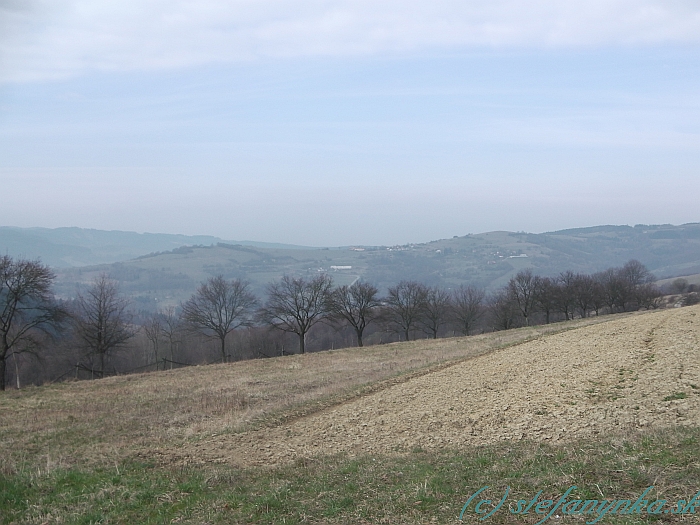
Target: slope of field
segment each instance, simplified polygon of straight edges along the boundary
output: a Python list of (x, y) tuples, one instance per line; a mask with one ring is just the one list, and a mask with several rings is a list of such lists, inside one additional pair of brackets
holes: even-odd
[(251, 426), (269, 426), (358, 396), (459, 361), (487, 353), (493, 350), (578, 326), (607, 322), (611, 316), (459, 338), (427, 340), (215, 365), (193, 367), (147, 374), (114, 377), (92, 381), (71, 382), (0, 393), (0, 457), (8, 463), (27, 461), (31, 464), (47, 462), (64, 466), (112, 464), (139, 451), (147, 456), (159, 454), (167, 461), (178, 461), (189, 442), (199, 442), (219, 435), (239, 432)]
[(347, 453), (382, 453), (489, 443), (527, 438), (553, 442), (613, 431), (700, 423), (700, 306), (621, 316), (610, 316), (470, 337), (404, 343), (211, 366), (6, 392), (0, 398), (0, 452), (6, 460), (20, 454), (45, 455), (67, 464), (101, 462), (137, 454), (159, 458), (162, 463), (218, 462), (239, 465), (278, 464), (317, 454)]
[(627, 317), (601, 324), (563, 332), (492, 352), (407, 381), (274, 429), (265, 429), (232, 436), (220, 436), (200, 441), (175, 453), (196, 460), (223, 461), (244, 465), (287, 462), (300, 457), (347, 452), (354, 454), (382, 454), (420, 449), (450, 448), (524, 438), (557, 441), (654, 426), (697, 425), (700, 420), (700, 309), (694, 307)]
[[(611, 518), (611, 522), (637, 524), (695, 522), (694, 517), (667, 514), (674, 501), (689, 501), (700, 487), (697, 452), (700, 441), (700, 306), (645, 313), (619, 315), (463, 338), (413, 342), (54, 385), (0, 393), (0, 525), (68, 523), (171, 523), (225, 525), (236, 523), (339, 524), (354, 523), (455, 524), (469, 495), (488, 484), (491, 497), (511, 487), (513, 500), (539, 495), (550, 500), (575, 484), (577, 499), (621, 498), (632, 500), (653, 485), (650, 497), (670, 502), (660, 520), (658, 514)], [(517, 519), (503, 511), (488, 519), (494, 525), (537, 522), (537, 515)], [(472, 508), (463, 523), (484, 523)], [(564, 516), (560, 523), (583, 523), (583, 517)]]

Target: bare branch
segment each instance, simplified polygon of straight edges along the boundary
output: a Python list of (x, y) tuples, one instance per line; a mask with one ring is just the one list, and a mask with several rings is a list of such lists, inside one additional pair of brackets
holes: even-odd
[(182, 307), (181, 318), (191, 329), (206, 336), (219, 339), (223, 363), (227, 361), (226, 346), (226, 339), (228, 334), (240, 327), (251, 325), (251, 315), (257, 303), (255, 296), (248, 290), (249, 284), (238, 279), (228, 281), (219, 275), (209, 279), (199, 287), (197, 291)]
[(388, 295), (386, 299), (386, 307), (385, 314), (388, 321), (399, 333), (403, 333), (407, 342), (410, 338), (410, 333), (418, 322), (424, 310), (426, 301), (428, 296), (428, 288), (424, 285), (415, 281), (401, 281), (396, 286), (388, 288)]
[(359, 348), (363, 346), (363, 332), (370, 323), (378, 317), (381, 303), (377, 297), (378, 289), (369, 283), (358, 281), (349, 286), (345, 285), (337, 288), (328, 296), (327, 309), (332, 320), (346, 322), (355, 329)]
[(135, 333), (131, 323), (131, 316), (128, 310), (129, 301), (121, 296), (116, 282), (109, 279), (106, 275), (102, 273), (84, 293), (78, 294), (76, 314), (74, 320), (77, 334), (91, 355), (96, 355), (100, 362), (100, 373), (104, 375), (104, 363), (107, 355), (124, 346)]
[(268, 286), (268, 299), (265, 305), (258, 313), (259, 320), (283, 331), (297, 334), (299, 338), (300, 353), (305, 353), (305, 337), (312, 326), (327, 315), (327, 298), (332, 286), (332, 280), (327, 274), (321, 274), (309, 281), (299, 278), (294, 278), (285, 275), (279, 282), (273, 283)]
[(51, 290), (54, 274), (48, 267), (39, 262), (21, 259), (16, 261), (6, 255), (0, 258), (0, 390), (5, 390), (6, 361), (12, 355), (26, 351), (36, 346), (35, 335), (40, 331), (48, 333), (52, 330), (59, 328), (65, 317), (65, 311), (55, 304)]
[(452, 301), (453, 306), (452, 311), (452, 319), (460, 328), (463, 335), (468, 335), (472, 332), (477, 321), (483, 314), (483, 304), (485, 297), (485, 290), (469, 286), (462, 285), (454, 291)]

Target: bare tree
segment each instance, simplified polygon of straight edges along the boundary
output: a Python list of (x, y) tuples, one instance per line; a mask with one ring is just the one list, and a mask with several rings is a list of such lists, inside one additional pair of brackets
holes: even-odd
[(142, 326), (145, 334), (153, 349), (155, 363), (158, 368), (159, 356), (159, 349), (162, 331), (162, 315), (157, 313), (149, 316)]
[(345, 321), (355, 329), (359, 348), (363, 346), (363, 332), (370, 323), (378, 317), (381, 304), (377, 296), (379, 290), (371, 284), (358, 281), (349, 286), (345, 285), (337, 288), (328, 295), (327, 309), (332, 319)]
[(661, 304), (662, 293), (658, 287), (653, 283), (645, 283), (647, 284), (642, 284), (636, 287), (635, 294), (635, 299), (639, 307), (643, 307), (647, 310), (658, 308)]
[(167, 340), (171, 364), (171, 370), (174, 359), (175, 349), (180, 343), (182, 335), (182, 325), (174, 307), (170, 306), (165, 311), (161, 313), (161, 331), (163, 335)]
[(558, 306), (558, 283), (550, 277), (535, 277), (535, 291), (534, 296), (535, 302), (540, 310), (545, 313), (546, 324), (550, 324), (551, 314), (557, 310)]
[(655, 279), (645, 266), (637, 260), (630, 260), (621, 268), (610, 268), (598, 274), (602, 286), (606, 304), (612, 314), (617, 309), (624, 311), (635, 307), (646, 306), (640, 302), (639, 290), (645, 290), (643, 299), (646, 300), (652, 290), (650, 286)]
[(515, 327), (515, 319), (519, 312), (518, 306), (512, 294), (509, 291), (507, 286), (493, 294), (489, 302), (489, 308), (494, 325), (494, 329), (499, 330), (507, 330)]
[(523, 317), (525, 321), (525, 325), (529, 327), (529, 318), (535, 305), (537, 280), (530, 269), (526, 269), (519, 272), (511, 278), (508, 284), (508, 290)]
[(584, 274), (576, 274), (573, 279), (572, 284), (572, 297), (574, 307), (578, 309), (582, 319), (583, 318), (587, 317), (590, 310), (594, 309), (596, 300), (595, 296), (596, 292), (595, 280), (590, 275)]
[(385, 313), (387, 321), (398, 331), (404, 334), (406, 342), (410, 339), (410, 333), (419, 321), (424, 309), (428, 294), (428, 290), (425, 285), (414, 281), (404, 281), (399, 282), (396, 286), (388, 288), (388, 295), (385, 301), (386, 305)]
[[(17, 354), (30, 350), (36, 346), (39, 332), (48, 333), (61, 325), (66, 313), (55, 304), (51, 290), (54, 275), (49, 268), (39, 262), (21, 259), (16, 261), (6, 255), (0, 258), (0, 390), (6, 390), (6, 362), (12, 355), (17, 365)], [(17, 379), (20, 370), (16, 369)]]
[(599, 316), (600, 312), (605, 305), (605, 289), (601, 272), (591, 275), (593, 282), (593, 291), (591, 304), (596, 316)]
[(597, 274), (603, 290), (604, 303), (608, 308), (610, 313), (614, 313), (618, 306), (622, 307), (624, 311), (626, 298), (624, 288), (624, 284), (619, 274), (619, 269), (613, 268), (609, 268)]
[(661, 294), (654, 282), (656, 277), (642, 263), (637, 260), (632, 259), (625, 264), (620, 270), (620, 276), (624, 283), (629, 301), (635, 303), (636, 308), (643, 307), (647, 309), (654, 308), (658, 305), (658, 301)]
[(102, 273), (84, 293), (79, 293), (77, 298), (74, 319), (77, 336), (87, 348), (90, 356), (96, 356), (99, 361), (99, 374), (103, 377), (105, 370), (105, 358), (114, 351), (124, 346), (135, 333), (131, 323), (131, 316), (128, 310), (129, 302), (126, 298), (120, 296), (117, 283), (109, 279), (107, 275)]
[(675, 294), (680, 294), (685, 293), (688, 289), (688, 284), (689, 284), (687, 280), (683, 278), (676, 278), (671, 284), (669, 288), (670, 293)]
[(567, 271), (562, 273), (561, 273), (557, 280), (556, 296), (556, 301), (557, 307), (561, 313), (563, 313), (567, 321), (574, 318), (574, 299), (576, 275), (571, 271)]
[(620, 271), (621, 275), (631, 288), (636, 288), (635, 287), (654, 282), (655, 278), (643, 264), (637, 260), (633, 259), (625, 264)]
[(189, 300), (182, 305), (181, 318), (190, 329), (209, 337), (219, 339), (222, 362), (227, 362), (226, 339), (229, 333), (240, 327), (252, 324), (251, 316), (257, 304), (255, 296), (248, 290), (249, 284), (238, 279), (228, 281), (219, 275), (209, 279), (201, 285)]
[(451, 298), (448, 292), (438, 287), (430, 287), (427, 292), (422, 313), (419, 318), (419, 322), (425, 332), (431, 335), (436, 340), (440, 328), (447, 322), (449, 316), (451, 304)]
[(278, 282), (268, 285), (268, 299), (264, 307), (259, 311), (258, 319), (282, 331), (296, 334), (299, 339), (299, 353), (305, 353), (306, 343), (306, 335), (314, 324), (323, 318), (327, 313), (328, 296), (332, 287), (332, 279), (326, 274), (321, 274), (308, 281), (302, 278), (293, 278), (286, 275)]
[(483, 313), (483, 304), (485, 297), (485, 290), (469, 286), (462, 285), (453, 292), (451, 313), (453, 321), (458, 325), (462, 334), (468, 336)]

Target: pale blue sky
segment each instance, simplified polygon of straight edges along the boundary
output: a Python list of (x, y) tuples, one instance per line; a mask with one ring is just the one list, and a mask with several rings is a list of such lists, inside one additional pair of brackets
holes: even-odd
[(74, 227), (214, 235), (228, 238), (316, 245), (389, 244), (415, 242), (498, 229), (540, 231), (601, 224), (672, 223), (697, 222), (700, 191), (700, 6), (689, 1), (526, 2), (522, 1), (344, 2), (299, 0), (102, 2), (66, 1), (59, 8), (47, 1), (0, 0), (0, 225)]

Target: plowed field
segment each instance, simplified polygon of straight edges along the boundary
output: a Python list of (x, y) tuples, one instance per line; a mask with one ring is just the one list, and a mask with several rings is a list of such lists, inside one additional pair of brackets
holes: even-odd
[(172, 459), (188, 462), (214, 461), (243, 466), (281, 464), (303, 457), (344, 452), (352, 454), (375, 453), (399, 453), (417, 448), (432, 449), (527, 438), (554, 442), (629, 429), (699, 424), (700, 417), (700, 308), (692, 307), (621, 318), (552, 335), (489, 353), (406, 381), (275, 427), (208, 438), (174, 449), (163, 448), (159, 453)]

